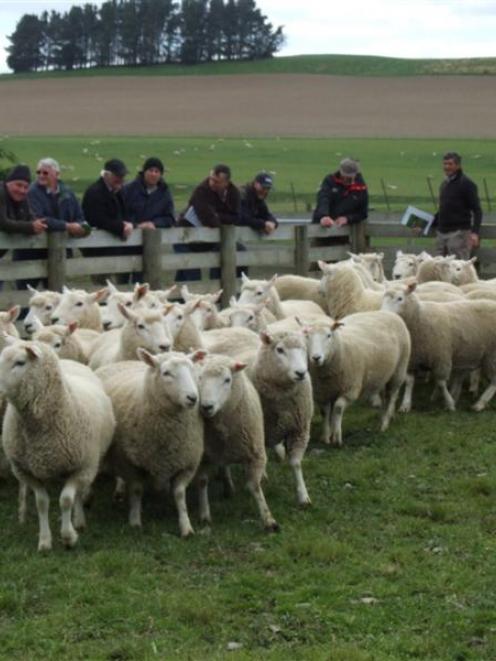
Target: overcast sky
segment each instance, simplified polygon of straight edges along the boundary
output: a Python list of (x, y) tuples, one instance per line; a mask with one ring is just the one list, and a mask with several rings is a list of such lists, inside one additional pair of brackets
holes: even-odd
[[(283, 25), (287, 39), (282, 55), (321, 53), (364, 54), (404, 57), (496, 57), (496, 0), (383, 0), (363, 0), (330, 2), (325, 0), (258, 0), (257, 4), (275, 26)], [(7, 35), (12, 33), (19, 18), (26, 13), (40, 14), (44, 9), (64, 11), (72, 5), (85, 3), (62, 0), (0, 0), (0, 71), (7, 71), (5, 48), (8, 44)]]

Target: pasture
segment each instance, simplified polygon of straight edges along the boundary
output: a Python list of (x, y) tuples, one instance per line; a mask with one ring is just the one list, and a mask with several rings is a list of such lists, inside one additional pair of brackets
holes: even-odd
[(488, 209), (483, 181), (485, 177), (493, 211), (496, 207), (496, 140), (438, 139), (402, 139), (286, 138), (282, 137), (264, 138), (130, 137), (22, 136), (3, 138), (1, 146), (14, 152), (20, 161), (27, 163), (34, 169), (39, 158), (49, 155), (61, 162), (64, 180), (81, 195), (87, 186), (97, 178), (105, 160), (117, 156), (125, 161), (132, 174), (140, 168), (145, 158), (151, 155), (159, 156), (170, 171), (165, 176), (172, 188), (177, 210), (184, 208), (192, 188), (204, 178), (213, 164), (226, 161), (232, 168), (234, 181), (239, 184), (246, 182), (257, 172), (264, 169), (274, 174), (275, 185), (268, 202), (277, 214), (304, 217), (314, 205), (316, 192), (324, 175), (334, 170), (343, 156), (350, 155), (360, 159), (364, 176), (369, 186), (371, 207), (381, 212), (388, 210), (382, 180), (391, 211), (401, 211), (410, 203), (431, 211), (434, 207), (427, 181), (429, 176), (436, 196), (442, 176), (441, 157), (446, 151), (456, 149), (463, 155), (465, 171), (478, 183), (484, 210)]
[[(252, 499), (241, 487), (241, 473), (234, 473), (238, 491), (232, 500), (224, 500), (217, 485), (212, 485), (212, 528), (198, 527), (195, 494), (190, 490), (191, 516), (198, 535), (184, 542), (177, 537), (177, 521), (173, 504), (163, 496), (148, 494), (144, 502), (143, 532), (129, 529), (126, 505), (111, 503), (112, 482), (99, 480), (88, 516), (88, 527), (75, 551), (64, 551), (57, 540), (50, 555), (40, 556), (36, 551), (37, 523), (34, 502), (30, 500), (28, 522), (24, 530), (16, 522), (16, 488), (12, 481), (0, 483), (0, 508), (2, 524), (2, 567), (0, 589), (0, 646), (2, 658), (181, 659), (327, 659), (349, 661), (413, 659), (493, 659), (496, 655), (496, 628), (494, 615), (496, 552), (494, 405), (481, 415), (470, 412), (466, 398), (454, 415), (429, 402), (430, 386), (422, 388), (414, 413), (397, 416), (386, 434), (379, 433), (377, 412), (365, 407), (351, 407), (344, 420), (344, 449), (336, 450), (312, 441), (303, 467), (313, 507), (302, 512), (296, 507), (291, 472), (271, 455), (265, 496), (282, 529), (278, 535), (263, 534)], [(55, 530), (58, 518), (57, 499), (53, 499), (51, 519)], [(318, 422), (312, 435), (318, 439)]]

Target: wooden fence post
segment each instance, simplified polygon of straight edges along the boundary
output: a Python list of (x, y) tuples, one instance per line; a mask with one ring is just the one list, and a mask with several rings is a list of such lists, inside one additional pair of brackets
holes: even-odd
[(66, 232), (52, 232), (47, 234), (47, 265), (48, 289), (56, 291), (61, 291), (66, 281), (66, 248), (67, 236)]
[(350, 235), (351, 251), (354, 253), (366, 252), (368, 247), (368, 243), (366, 231), (366, 221), (355, 223), (350, 225)]
[(222, 225), (220, 229), (220, 239), (221, 237), (220, 252), (221, 284), (223, 291), (221, 301), (222, 308), (228, 307), (231, 296), (236, 295), (236, 227), (233, 225)]
[(144, 282), (149, 283), (151, 289), (161, 289), (162, 264), (161, 261), (162, 256), (161, 229), (148, 229), (142, 229), (142, 252), (143, 274)]
[(309, 269), (309, 254), (308, 231), (307, 225), (296, 225), (294, 229), (295, 257), (295, 271), (297, 275), (307, 277)]

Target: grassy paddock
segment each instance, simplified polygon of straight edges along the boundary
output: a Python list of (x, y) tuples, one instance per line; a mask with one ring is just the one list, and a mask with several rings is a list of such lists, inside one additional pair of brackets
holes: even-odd
[[(42, 557), (36, 553), (37, 522), (32, 497), (27, 526), (22, 530), (16, 522), (16, 489), (13, 483), (0, 482), (0, 512), (2, 519), (2, 565), (0, 585), (0, 654), (2, 658), (145, 659), (159, 658), (198, 659), (326, 659), (349, 661), (414, 659), (487, 660), (496, 658), (496, 628), (494, 615), (496, 562), (495, 465), (494, 410), (480, 414), (470, 413), (466, 399), (456, 414), (446, 414), (428, 401), (428, 388), (422, 393), (415, 413), (395, 418), (389, 432), (379, 434), (377, 413), (365, 407), (352, 407), (344, 419), (345, 448), (337, 450), (319, 445), (317, 424), (304, 469), (314, 508), (299, 512), (289, 469), (271, 460), (265, 495), (283, 530), (271, 536), (262, 533), (253, 501), (241, 488), (241, 473), (236, 473), (238, 492), (230, 502), (222, 499), (215, 485), (212, 491), (213, 528), (200, 530), (192, 540), (180, 541), (172, 502), (151, 494), (145, 499), (143, 532), (131, 531), (126, 524), (126, 506), (111, 504), (111, 482), (99, 482), (88, 518), (89, 526), (75, 551), (63, 551), (57, 538), (59, 521), (56, 491), (52, 503), (51, 519), (55, 542), (53, 553)], [(227, 645), (233, 642), (243, 646), (228, 654)], [(195, 526), (197, 510), (192, 498), (191, 514)]]
[(123, 158), (132, 173), (141, 166), (145, 157), (155, 155), (161, 157), (170, 171), (166, 177), (172, 187), (178, 209), (185, 205), (190, 191), (205, 175), (215, 162), (225, 162), (231, 165), (235, 182), (242, 184), (262, 168), (274, 173), (275, 187), (269, 202), (276, 212), (282, 214), (305, 215), (314, 204), (316, 191), (324, 175), (334, 169), (341, 158), (348, 155), (359, 158), (370, 189), (372, 207), (382, 211), (387, 207), (381, 182), (383, 178), (391, 208), (400, 211), (410, 202), (432, 210), (433, 205), (426, 178), (431, 177), (435, 195), (442, 177), (440, 158), (445, 151), (456, 150), (463, 154), (465, 171), (478, 182), (484, 208), (487, 208), (482, 178), (486, 178), (494, 210), (496, 206), (496, 140), (403, 139), (304, 139), (275, 137), (271, 139), (231, 138), (125, 137), (113, 138), (93, 137), (3, 137), (0, 146), (13, 151), (21, 161), (35, 167), (38, 158), (49, 155), (59, 160), (64, 169), (64, 179), (80, 194), (96, 179), (105, 159), (116, 156)]

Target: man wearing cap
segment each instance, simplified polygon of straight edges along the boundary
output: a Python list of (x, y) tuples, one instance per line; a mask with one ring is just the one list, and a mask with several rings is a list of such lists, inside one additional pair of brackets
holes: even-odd
[(325, 177), (318, 192), (316, 208), (313, 213), (312, 222), (317, 223), (324, 227), (342, 226), (348, 224), (358, 223), (366, 219), (368, 214), (368, 195), (367, 186), (360, 172), (359, 163), (351, 158), (346, 158), (341, 161), (339, 169), (335, 172)]
[(28, 201), (28, 193), (31, 180), (31, 175), (28, 166), (24, 165), (18, 165), (8, 173), (4, 183), (0, 183), (0, 230), (8, 233), (39, 234), (46, 231), (48, 227), (46, 220), (42, 217), (35, 217), (30, 209)]
[(38, 178), (30, 187), (28, 194), (29, 204), (35, 216), (44, 218), (47, 224), (48, 231), (67, 231), (70, 236), (79, 237), (85, 236), (86, 230), (82, 225), (84, 217), (80, 204), (75, 195), (60, 179), (60, 167), (57, 161), (51, 158), (43, 158), (38, 163), (36, 173)]
[(129, 237), (133, 230), (133, 224), (128, 218), (122, 193), (122, 189), (125, 177), (128, 171), (125, 165), (121, 160), (114, 158), (105, 163), (99, 179), (85, 191), (82, 204), (84, 214), (90, 225), (107, 231), (125, 240)]
[(267, 206), (266, 201), (272, 187), (273, 183), (272, 177), (267, 173), (261, 172), (251, 182), (240, 188), (241, 196), (241, 213), (239, 225), (248, 226), (255, 230), (266, 234), (270, 234), (278, 227), (278, 222)]
[(169, 228), (175, 224), (173, 199), (169, 187), (163, 178), (164, 166), (161, 160), (150, 156), (145, 162), (136, 179), (123, 187), (123, 196), (128, 218), (134, 225), (142, 229)]

